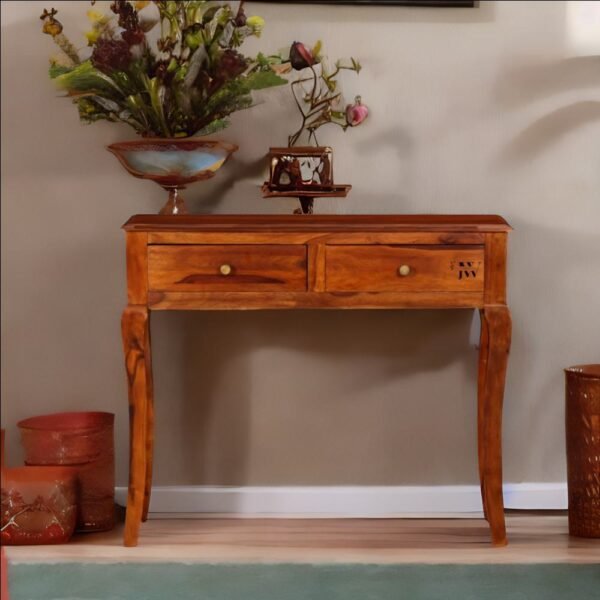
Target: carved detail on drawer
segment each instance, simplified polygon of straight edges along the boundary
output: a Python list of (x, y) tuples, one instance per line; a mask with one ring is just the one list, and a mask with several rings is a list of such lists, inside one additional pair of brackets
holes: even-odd
[(451, 262), (451, 270), (455, 271), (459, 280), (468, 279), (475, 279), (480, 276), (480, 271), (482, 270), (483, 262), (482, 260), (460, 260)]
[(260, 291), (305, 291), (307, 287), (307, 254), (305, 245), (207, 245), (165, 246), (157, 245), (148, 247), (148, 267), (149, 289), (159, 291), (199, 292), (222, 291), (253, 292)]
[(326, 291), (397, 292), (405, 291), (424, 292), (483, 292), (484, 280), (484, 250), (482, 246), (429, 247), (419, 246), (333, 246), (327, 246), (326, 255), (326, 282), (325, 287)]

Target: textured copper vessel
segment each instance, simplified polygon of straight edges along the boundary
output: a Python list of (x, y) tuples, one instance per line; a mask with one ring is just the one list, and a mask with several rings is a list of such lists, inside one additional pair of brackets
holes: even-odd
[(190, 138), (178, 139), (164, 139), (147, 138), (137, 140), (110, 144), (107, 149), (116, 156), (127, 171), (135, 177), (152, 180), (169, 192), (169, 199), (159, 214), (187, 214), (185, 203), (179, 192), (192, 183), (212, 178), (218, 170), (239, 147), (234, 144), (217, 140), (207, 140)]
[(77, 516), (77, 495), (78, 487), (76, 470), (69, 467), (27, 467), (3, 468), (1, 472), (1, 541), (3, 545), (20, 545), (66, 543), (74, 532)]
[(75, 467), (79, 478), (80, 494), (77, 529), (81, 531), (95, 531), (110, 530), (114, 525), (115, 513), (114, 500), (115, 470), (114, 457), (114, 414), (99, 412), (73, 412), (71, 413), (59, 413), (29, 418), (18, 423), (25, 452), (26, 465), (66, 465)]
[(569, 533), (574, 536), (600, 538), (600, 364), (576, 366), (566, 369), (566, 427), (569, 510)]

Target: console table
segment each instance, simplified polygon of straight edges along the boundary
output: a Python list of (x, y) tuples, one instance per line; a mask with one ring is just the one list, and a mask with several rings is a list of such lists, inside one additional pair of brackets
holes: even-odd
[(124, 540), (125, 546), (136, 546), (141, 522), (147, 519), (152, 477), (154, 412), (149, 317), (154, 310), (339, 309), (438, 309), (449, 308), (480, 309), (481, 320), (478, 383), (478, 442), (479, 474), (484, 511), (494, 545), (506, 545), (502, 484), (501, 425), (505, 377), (511, 334), (511, 318), (506, 302), (506, 254), (509, 225), (500, 216), (456, 215), (393, 216), (389, 215), (227, 215), (179, 216), (137, 215), (125, 223), (126, 240), (128, 302), (121, 321), (129, 394), (130, 424), (130, 474)]

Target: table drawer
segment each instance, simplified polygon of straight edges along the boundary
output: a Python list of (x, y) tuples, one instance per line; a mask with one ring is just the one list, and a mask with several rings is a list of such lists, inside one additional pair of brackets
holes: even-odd
[(404, 291), (427, 292), (453, 292), (457, 291), (474, 292), (483, 291), (484, 273), (484, 249), (480, 246), (427, 247), (423, 246), (326, 246), (326, 292), (400, 292)]
[(307, 258), (306, 247), (301, 245), (155, 245), (148, 248), (148, 267), (149, 289), (153, 291), (203, 292), (218, 291), (305, 291), (307, 287)]

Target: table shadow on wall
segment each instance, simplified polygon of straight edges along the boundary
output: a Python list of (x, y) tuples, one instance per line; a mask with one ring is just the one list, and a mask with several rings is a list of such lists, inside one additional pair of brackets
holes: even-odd
[[(198, 312), (183, 314), (155, 314), (153, 326), (158, 433), (157, 438), (157, 485), (307, 485), (423, 483), (436, 484), (477, 481), (475, 432), (477, 352), (469, 342), (473, 311), (456, 311), (306, 311)], [(373, 457), (357, 457), (351, 436), (372, 435)], [(160, 423), (172, 421), (166, 412), (178, 413), (179, 432), (161, 430)], [(177, 464), (161, 462), (161, 443), (171, 444), (170, 455)], [(269, 465), (257, 465), (256, 453), (268, 457)], [(252, 439), (259, 429), (266, 433), (266, 440)], [(256, 423), (256, 415), (264, 415), (270, 423)], [(456, 382), (456, 389), (444, 389), (449, 379)], [(404, 377), (412, 380), (407, 394)], [(273, 395), (287, 405), (279, 407)], [(316, 466), (310, 457), (320, 456)]]

